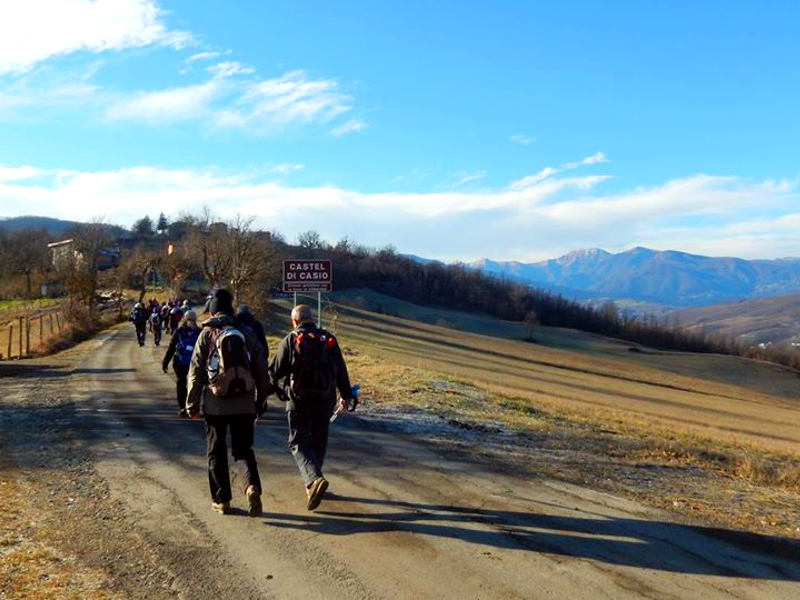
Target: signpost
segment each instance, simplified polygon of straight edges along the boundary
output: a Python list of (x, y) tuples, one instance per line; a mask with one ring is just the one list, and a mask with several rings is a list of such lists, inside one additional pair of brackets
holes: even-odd
[(294, 293), (294, 305), (297, 305), (297, 293), (317, 293), (318, 300), (317, 325), (321, 328), (321, 293), (332, 291), (332, 261), (325, 259), (297, 260), (285, 260), (283, 264), (283, 281), (282, 288), (284, 293)]

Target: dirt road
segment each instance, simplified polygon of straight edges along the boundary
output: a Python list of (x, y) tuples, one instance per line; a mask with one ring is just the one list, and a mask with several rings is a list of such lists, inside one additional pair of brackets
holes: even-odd
[(263, 518), (247, 518), (242, 492), (234, 495), (234, 513), (225, 517), (211, 512), (207, 481), (203, 424), (177, 418), (171, 379), (159, 371), (163, 348), (139, 348), (127, 327), (87, 345), (67, 378), (71, 387), (75, 443), (86, 444), (96, 472), (107, 486), (110, 502), (120, 506), (125, 522), (150, 546), (173, 583), (162, 594), (188, 598), (724, 598), (800, 598), (800, 564), (773, 552), (770, 538), (751, 536), (733, 543), (722, 539), (738, 537), (734, 533), (672, 524), (666, 516), (623, 499), (557, 482), (516, 477), (499, 465), (490, 472), (468, 461), (442, 457), (430, 448), (371, 420), (368, 412), (340, 418), (333, 427), (327, 472), (331, 483), (330, 494), (315, 513), (306, 511), (304, 490), (285, 444), (286, 427), (283, 409), (274, 402), (256, 430), (256, 449), (265, 489)]

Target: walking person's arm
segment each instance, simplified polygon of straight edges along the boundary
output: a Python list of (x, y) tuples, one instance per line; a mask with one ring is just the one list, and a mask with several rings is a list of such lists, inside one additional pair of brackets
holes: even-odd
[(202, 393), (206, 383), (206, 362), (207, 358), (210, 333), (210, 329), (203, 329), (199, 336), (194, 349), (187, 378), (188, 389), (186, 407), (187, 412), (191, 418), (195, 418), (199, 414), (200, 410)]
[(177, 329), (173, 334), (166, 352), (162, 362), (162, 370), (166, 373), (168, 369), (169, 364), (173, 358), (177, 348), (178, 338)]

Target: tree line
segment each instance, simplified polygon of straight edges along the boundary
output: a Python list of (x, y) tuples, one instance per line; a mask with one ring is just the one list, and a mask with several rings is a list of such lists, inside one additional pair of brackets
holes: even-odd
[[(313, 231), (301, 233), (294, 244), (287, 243), (281, 234), (256, 228), (252, 217), (238, 215), (227, 221), (219, 219), (207, 208), (197, 214), (183, 214), (170, 223), (162, 213), (155, 228), (148, 216), (136, 221), (125, 244), (113, 237), (111, 228), (100, 223), (84, 224), (66, 234), (75, 240), (74, 254), (54, 277), (62, 283), (70, 298), (94, 311), (98, 288), (137, 289), (139, 300), (144, 298), (153, 274), (174, 298), (184, 295), (187, 282), (201, 282), (205, 288), (229, 287), (240, 302), (246, 302), (256, 309), (264, 308), (274, 289), (280, 284), (282, 260), (293, 258), (328, 258), (334, 260), (336, 289), (364, 287), (421, 305), (485, 313), (505, 320), (575, 329), (667, 350), (732, 354), (774, 361), (795, 368), (800, 368), (800, 352), (779, 348), (753, 348), (728, 339), (678, 327), (649, 316), (636, 316), (618, 309), (610, 302), (596, 309), (553, 293), (491, 276), (463, 265), (421, 262), (397, 253), (394, 248), (369, 249), (346, 238), (332, 244)], [(27, 292), (31, 295), (30, 279), (37, 270), (50, 271), (45, 232), (12, 233), (0, 231), (0, 266), (27, 279)], [(117, 260), (112, 268), (101, 269), (99, 258), (102, 249), (116, 248)]]

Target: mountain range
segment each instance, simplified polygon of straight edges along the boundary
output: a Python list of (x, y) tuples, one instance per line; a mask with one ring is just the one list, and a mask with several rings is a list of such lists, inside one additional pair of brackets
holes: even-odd
[(671, 308), (701, 306), (747, 299), (770, 297), (800, 291), (800, 257), (771, 260), (747, 260), (736, 258), (715, 258), (674, 251), (658, 251), (641, 247), (615, 254), (599, 249), (578, 250), (555, 259), (532, 263), (514, 261), (502, 262), (483, 259), (467, 265), (496, 276), (551, 290), (578, 301), (623, 300), (655, 304)]

